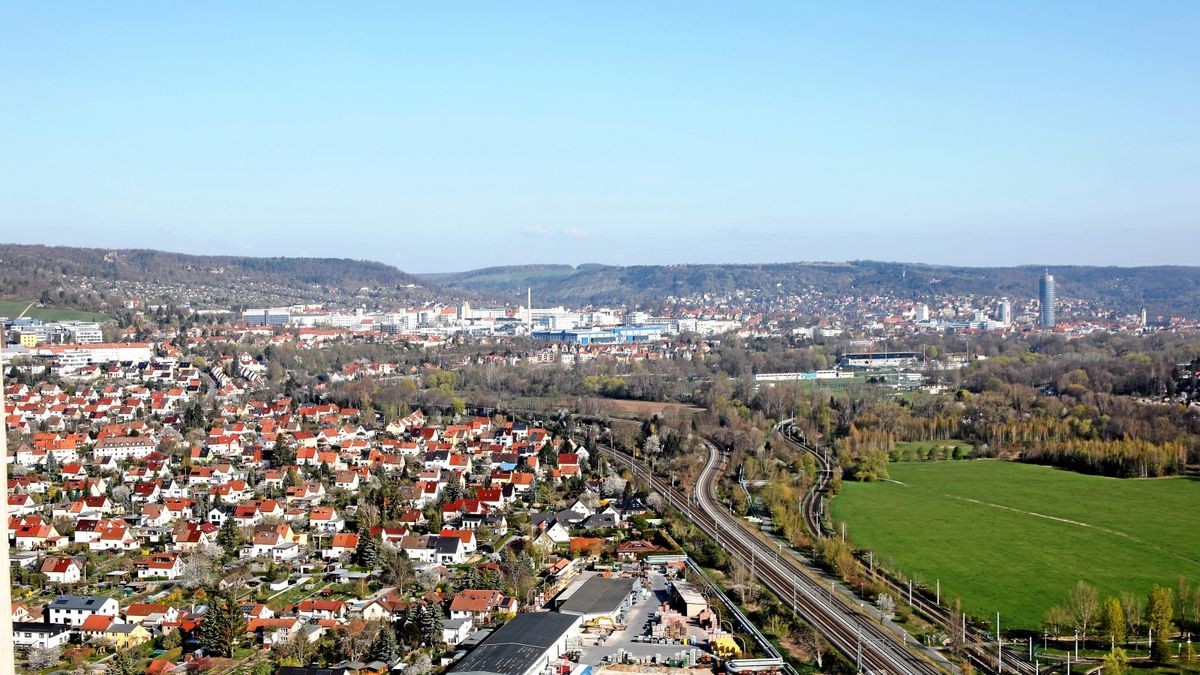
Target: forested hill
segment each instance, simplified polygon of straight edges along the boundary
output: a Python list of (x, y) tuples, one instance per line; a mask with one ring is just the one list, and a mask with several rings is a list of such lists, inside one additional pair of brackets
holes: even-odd
[(354, 303), (369, 301), (404, 303), (458, 294), (444, 294), (431, 284), (383, 263), (350, 259), (216, 256), (202, 256), (142, 249), (125, 250), (0, 244), (0, 297), (39, 300), (48, 291), (54, 304), (93, 309), (107, 303), (107, 297), (134, 297), (147, 303), (167, 302), (222, 306), (309, 302)]
[[(539, 303), (649, 304), (668, 295), (681, 296), (759, 289), (764, 294), (788, 294), (808, 292), (815, 289), (829, 295), (891, 293), (916, 300), (947, 294), (1005, 295), (1015, 299), (1036, 297), (1042, 266), (978, 268), (864, 261), (841, 263), (808, 262), (762, 265), (672, 265), (666, 266), (542, 265), (495, 267), (459, 273), (428, 275), (423, 277), (442, 286), (517, 299), (531, 286)], [(1050, 271), (1056, 276), (1059, 296), (1101, 304), (1116, 311), (1132, 313), (1146, 306), (1151, 315), (1200, 316), (1200, 267), (1109, 267), (1053, 266)]]

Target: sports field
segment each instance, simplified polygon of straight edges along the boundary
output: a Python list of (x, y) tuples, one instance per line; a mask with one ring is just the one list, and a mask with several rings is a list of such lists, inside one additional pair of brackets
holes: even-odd
[[(29, 309), (26, 316), (46, 321), (66, 321), (70, 320), (104, 322), (111, 318), (103, 314), (77, 311), (68, 309), (54, 308), (39, 308), (35, 306)], [(28, 306), (30, 301), (12, 300), (0, 300), (0, 316), (13, 318)]]
[(1068, 591), (1080, 578), (1097, 587), (1103, 596), (1130, 590), (1144, 596), (1154, 582), (1174, 587), (1180, 575), (1200, 584), (1200, 543), (1195, 518), (1200, 511), (1200, 481), (1189, 478), (1137, 480), (1090, 476), (1039, 466), (989, 460), (889, 464), (890, 482), (845, 484), (831, 505), (834, 520), (847, 522), (847, 533), (858, 547), (872, 548), (895, 567), (932, 585), (940, 578), (943, 598), (961, 597), (969, 613), (983, 618), (1002, 612), (1002, 627), (1036, 629), (1049, 606), (1062, 603)]

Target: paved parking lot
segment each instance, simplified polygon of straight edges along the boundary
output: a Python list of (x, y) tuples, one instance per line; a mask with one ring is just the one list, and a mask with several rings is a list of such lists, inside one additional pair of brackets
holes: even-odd
[[(667, 580), (662, 574), (651, 573), (648, 579), (649, 594), (640, 594), (627, 616), (627, 626), (624, 630), (616, 631), (601, 644), (596, 645), (596, 638), (585, 634), (582, 638), (581, 657), (579, 662), (595, 665), (601, 663), (605, 656), (615, 656), (620, 648), (637, 657), (661, 655), (665, 660), (681, 650), (690, 649), (695, 645), (667, 644), (654, 644), (642, 642), (635, 642), (634, 638), (650, 634), (646, 625), (662, 603), (668, 601), (668, 591)], [(689, 626), (691, 636), (703, 644), (706, 639), (705, 633), (697, 626)]]

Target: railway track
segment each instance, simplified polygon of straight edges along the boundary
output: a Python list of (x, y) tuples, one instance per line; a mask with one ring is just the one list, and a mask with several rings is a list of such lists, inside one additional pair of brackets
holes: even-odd
[[(911, 606), (929, 619), (943, 626), (949, 635), (961, 634), (967, 643), (964, 653), (976, 668), (988, 673), (1010, 673), (1036, 675), (1036, 666), (1023, 659), (1010, 648), (1000, 648), (980, 631), (969, 625), (965, 629), (951, 625), (957, 620), (949, 609), (928, 598), (923, 592), (910, 591), (900, 580), (885, 572), (879, 570), (874, 576), (899, 599), (908, 599)], [(834, 467), (832, 458), (804, 442), (795, 438), (790, 427), (790, 420), (785, 420), (775, 427), (784, 441), (812, 455), (821, 467), (818, 479), (806, 494), (802, 504), (804, 518), (811, 533), (818, 537), (833, 535), (822, 519), (824, 497), (828, 494), (829, 485)]]
[(791, 556), (782, 556), (769, 544), (745, 529), (742, 523), (726, 512), (726, 507), (717, 500), (715, 488), (724, 468), (724, 458), (715, 445), (705, 442), (710, 455), (696, 488), (690, 496), (681, 493), (634, 459), (610, 448), (601, 448), (602, 452), (630, 467), (637, 476), (646, 481), (736, 560), (752, 569), (760, 580), (797, 614), (817, 630), (861, 672), (894, 675), (933, 675), (947, 671), (912, 650), (892, 633), (828, 588)]

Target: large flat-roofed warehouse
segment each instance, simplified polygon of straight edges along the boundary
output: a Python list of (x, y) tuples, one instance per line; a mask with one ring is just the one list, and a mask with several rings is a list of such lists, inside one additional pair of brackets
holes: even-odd
[(617, 623), (617, 617), (627, 611), (632, 604), (634, 591), (637, 580), (630, 578), (611, 578), (592, 576), (569, 587), (556, 601), (557, 612), (582, 616), (584, 624), (593, 624), (603, 621)]
[(498, 629), (448, 672), (460, 675), (533, 675), (545, 669), (550, 661), (557, 658), (566, 652), (567, 643), (576, 637), (582, 617), (554, 612), (538, 612), (519, 615)]

